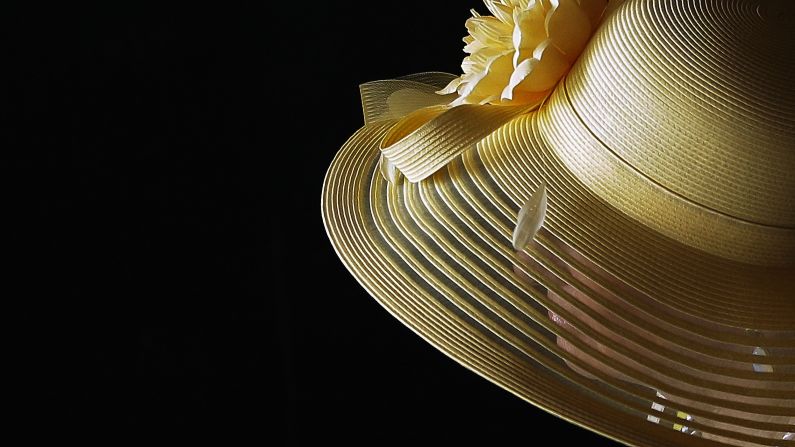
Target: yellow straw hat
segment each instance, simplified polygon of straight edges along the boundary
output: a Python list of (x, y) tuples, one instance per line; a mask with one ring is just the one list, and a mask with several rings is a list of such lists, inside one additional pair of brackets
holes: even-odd
[(486, 0), (491, 15), (470, 18), (463, 76), (427, 73), (361, 86), (366, 123), (340, 150), (327, 173), (322, 196), (323, 219), (335, 251), (362, 286), (399, 320), (457, 362), (523, 399), (572, 422), (629, 445), (795, 445), (795, 177), (795, 33), (791, 3), (754, 0), (631, 0), (606, 4), (603, 0)]

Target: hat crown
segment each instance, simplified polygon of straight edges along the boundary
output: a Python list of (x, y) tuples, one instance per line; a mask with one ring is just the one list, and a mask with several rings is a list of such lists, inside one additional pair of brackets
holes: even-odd
[(795, 84), (792, 77), (795, 67), (795, 33), (792, 28), (792, 2), (749, 0), (638, 0), (626, 2), (605, 22), (566, 79), (566, 88), (571, 106), (583, 123), (604, 146), (642, 176), (671, 193), (706, 209), (746, 222), (774, 227), (795, 228)]

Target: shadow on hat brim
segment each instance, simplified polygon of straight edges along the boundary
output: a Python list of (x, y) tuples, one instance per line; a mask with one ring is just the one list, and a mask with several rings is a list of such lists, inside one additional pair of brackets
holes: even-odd
[[(711, 445), (712, 441), (764, 444), (787, 429), (787, 418), (795, 415), (795, 338), (792, 270), (755, 268), (703, 253), (656, 233), (616, 211), (592, 193), (567, 170), (538, 132), (538, 114), (533, 113), (511, 121), (437, 174), (423, 182), (388, 184), (378, 173), (379, 144), (390, 123), (368, 125), (352, 136), (334, 159), (325, 179), (322, 203), (323, 218), (333, 246), (351, 273), (386, 309), (424, 339), (466, 367), (533, 404), (577, 424), (627, 444), (648, 446)], [(548, 186), (549, 202), (544, 228), (520, 257), (511, 248), (511, 235), (519, 207), (543, 181)], [(697, 415), (690, 425), (707, 434), (705, 438), (688, 437), (672, 429), (679, 410)], [(760, 376), (752, 371), (754, 347), (762, 344), (775, 354), (764, 359), (774, 372)], [(656, 391), (666, 393), (676, 410), (654, 413), (660, 423), (646, 423)], [(568, 322), (561, 326), (550, 320), (551, 312)], [(577, 294), (590, 296), (588, 304), (577, 298)], [(576, 349), (561, 348), (561, 338)]]

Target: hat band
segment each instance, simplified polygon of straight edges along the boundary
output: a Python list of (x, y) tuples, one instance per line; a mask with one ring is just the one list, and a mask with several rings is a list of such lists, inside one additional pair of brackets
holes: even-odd
[(644, 175), (617, 155), (594, 135), (579, 116), (570, 101), (564, 79), (539, 113), (539, 125), (542, 136), (571, 171), (595, 194), (620, 211), (647, 226), (677, 241), (720, 257), (750, 264), (776, 266), (791, 265), (795, 259), (795, 230), (758, 224), (741, 220), (705, 207), (665, 188)]

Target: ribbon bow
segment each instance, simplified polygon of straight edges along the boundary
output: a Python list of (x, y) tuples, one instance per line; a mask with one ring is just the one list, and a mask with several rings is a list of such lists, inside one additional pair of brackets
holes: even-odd
[(428, 177), (497, 129), (518, 116), (536, 109), (543, 103), (546, 95), (534, 102), (516, 105), (465, 104), (451, 107), (450, 102), (455, 98), (455, 94), (440, 95), (436, 93), (457, 77), (449, 73), (429, 72), (410, 75), (395, 79), (370, 82), (360, 86), (365, 125), (390, 120), (396, 120), (380, 144), (381, 152), (380, 171), (388, 181), (394, 182), (398, 170), (411, 182), (418, 182)]
[(483, 0), (493, 16), (482, 16), (473, 10), (466, 24), (469, 33), (464, 51), (470, 54), (462, 64), (463, 74), (460, 78), (450, 74), (434, 72), (416, 74), (392, 80), (371, 82), (360, 86), (366, 124), (387, 119), (396, 121), (381, 142), (381, 171), (389, 181), (394, 181), (398, 170), (411, 182), (423, 180), (500, 127), (518, 116), (538, 108), (577, 59), (605, 14), (622, 2), (603, 0)]

